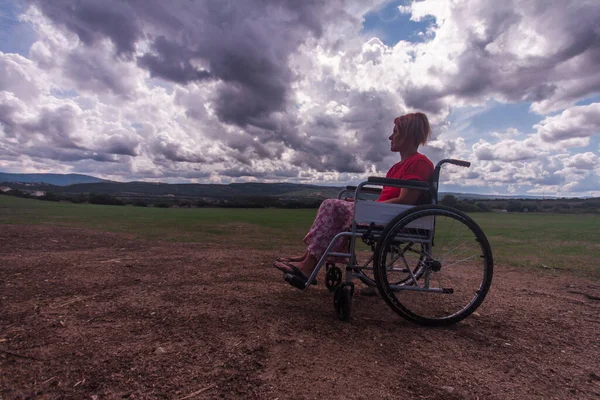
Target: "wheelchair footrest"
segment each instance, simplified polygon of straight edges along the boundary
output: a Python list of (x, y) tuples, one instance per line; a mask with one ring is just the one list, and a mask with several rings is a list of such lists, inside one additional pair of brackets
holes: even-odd
[(308, 284), (305, 280), (304, 280), (297, 276), (288, 273), (284, 273), (284, 280), (289, 283), (293, 286), (301, 290), (307, 289), (306, 288)]

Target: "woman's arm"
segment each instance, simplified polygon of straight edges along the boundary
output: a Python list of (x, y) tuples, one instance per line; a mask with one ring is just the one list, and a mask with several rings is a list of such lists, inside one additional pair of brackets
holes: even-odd
[(420, 197), (424, 192), (420, 190), (412, 189), (402, 188), (399, 196), (395, 198), (389, 199), (382, 202), (382, 203), (403, 204), (413, 205), (417, 203)]

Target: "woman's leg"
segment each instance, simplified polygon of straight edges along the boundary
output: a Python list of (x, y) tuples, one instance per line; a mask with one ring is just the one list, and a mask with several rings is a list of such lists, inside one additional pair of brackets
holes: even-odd
[[(322, 203), (314, 223), (304, 239), (304, 241), (308, 246), (307, 251), (318, 260), (322, 256), (332, 240), (338, 233), (348, 230), (352, 223), (354, 212), (354, 203), (343, 200), (333, 199), (328, 199)], [(332, 251), (337, 252), (346, 252), (347, 240), (343, 239), (338, 239), (333, 247)]]
[[(323, 201), (318, 211), (313, 225), (304, 239), (304, 242), (308, 245), (306, 258), (298, 262), (289, 263), (306, 275), (310, 275), (327, 248), (333, 238), (339, 233), (348, 229), (352, 222), (354, 207), (354, 203), (336, 199), (328, 199)], [(333, 251), (344, 251), (345, 240), (339, 239), (334, 247)]]

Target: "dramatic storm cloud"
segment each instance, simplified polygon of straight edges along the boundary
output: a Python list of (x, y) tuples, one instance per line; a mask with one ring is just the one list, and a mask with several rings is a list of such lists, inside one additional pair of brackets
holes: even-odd
[[(186, 1), (170, 5), (160, 0), (124, 2), (117, 0), (98, 2), (94, 0), (76, 1), (60, 0), (50, 2), (42, 1), (34, 2), (55, 25), (69, 29), (87, 47), (98, 47), (106, 39), (113, 43), (115, 56), (134, 60), (152, 76), (182, 85), (214, 79), (217, 83), (212, 103), (220, 120), (242, 126), (253, 123), (269, 125), (264, 119), (274, 112), (284, 110), (288, 101), (288, 93), (294, 75), (288, 64), (289, 55), (311, 35), (320, 36), (323, 30), (323, 24), (328, 12), (323, 2), (247, 1)], [(84, 61), (84, 57), (69, 62), (77, 66)]]
[(598, 181), (600, 116), (600, 5), (594, 0), (566, 0), (557, 6), (542, 0), (518, 0), (495, 2), (490, 0), (394, 2), (374, 0), (294, 1), (272, 0), (189, 0), (170, 3), (157, 0), (22, 0), (3, 12), (21, 35), (21, 41), (0, 46), (0, 170), (11, 172), (80, 172), (118, 180), (148, 179), (168, 181), (226, 182), (252, 180), (343, 184), (384, 172), (399, 158), (388, 150), (393, 118), (408, 111), (428, 112), (435, 134), (423, 151), (435, 161), (448, 157), (469, 159), (474, 163), (471, 169), (449, 169), (443, 176), (447, 189), (503, 193), (507, 191), (569, 195), (600, 195), (593, 183)]

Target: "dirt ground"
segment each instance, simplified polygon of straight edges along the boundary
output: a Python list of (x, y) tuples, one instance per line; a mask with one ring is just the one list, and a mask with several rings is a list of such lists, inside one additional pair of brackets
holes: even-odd
[(141, 241), (125, 235), (76, 229), (53, 229), (49, 227), (0, 225), (0, 399), (191, 399), (224, 398), (289, 399), (600, 399), (600, 283), (552, 271), (520, 270), (497, 264), (490, 294), (475, 315), (449, 328), (424, 328), (401, 319), (377, 297), (356, 296), (352, 320), (340, 322), (333, 313), (332, 296), (322, 283), (303, 293), (283, 282), (281, 273), (270, 266), (279, 252), (248, 250), (235, 245), (215, 245)]

